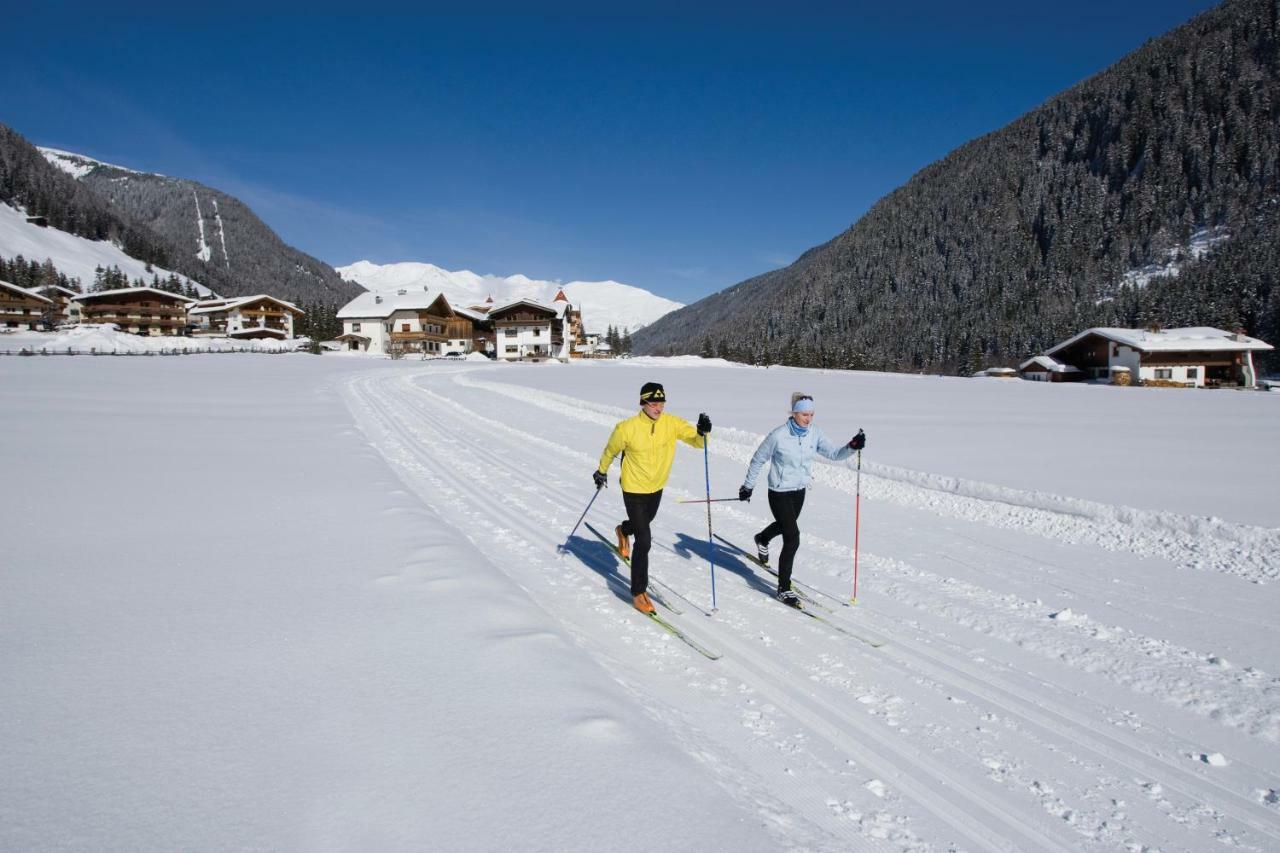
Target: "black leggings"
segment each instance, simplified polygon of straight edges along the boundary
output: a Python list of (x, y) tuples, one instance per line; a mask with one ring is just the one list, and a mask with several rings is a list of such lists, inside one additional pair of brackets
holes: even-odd
[(805, 489), (781, 492), (768, 490), (768, 502), (775, 521), (758, 534), (758, 538), (766, 543), (781, 534), (783, 538), (783, 545), (778, 562), (778, 591), (782, 592), (790, 589), (794, 557), (800, 545), (800, 531), (797, 523), (805, 500)]
[(637, 493), (623, 492), (623, 498), (628, 518), (622, 522), (622, 532), (629, 537), (633, 537), (630, 560), (631, 564), (631, 593), (633, 597), (646, 592), (648, 584), (648, 556), (651, 545), (650, 523), (656, 515), (662, 498), (662, 489), (652, 493)]

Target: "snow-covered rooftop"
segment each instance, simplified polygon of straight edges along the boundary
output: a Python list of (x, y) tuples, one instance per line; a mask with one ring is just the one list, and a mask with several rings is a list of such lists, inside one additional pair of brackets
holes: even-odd
[(527, 304), (552, 313), (558, 318), (563, 318), (571, 306), (569, 302), (559, 301), (549, 305), (535, 299), (525, 298), (517, 298), (495, 305), (488, 313), (488, 317), (520, 304)]
[(197, 303), (189, 309), (188, 314), (200, 315), (233, 310), (244, 305), (260, 300), (266, 299), (281, 305), (295, 312), (304, 313), (292, 303), (266, 294), (260, 294), (251, 296), (217, 300), (208, 300)]
[(1064, 373), (1077, 373), (1081, 372), (1077, 367), (1060, 362), (1047, 355), (1038, 355), (1019, 364), (1018, 370), (1025, 370), (1032, 365), (1037, 365), (1051, 372)]
[(0, 289), (6, 290), (17, 294), (24, 297), (34, 299), (45, 302), (52, 303), (52, 301), (36, 292), (19, 286), (6, 281), (0, 280)]
[(1273, 346), (1260, 340), (1211, 327), (1193, 327), (1155, 330), (1095, 327), (1086, 330), (1046, 351), (1046, 355), (1051, 355), (1066, 348), (1091, 335), (1097, 335), (1143, 352), (1196, 351), (1223, 351), (1272, 350)]
[(181, 295), (148, 287), (127, 287), (76, 295), (75, 301), (83, 301), (107, 296), (136, 295), (148, 294), (189, 303), (195, 301)]
[(337, 313), (338, 319), (384, 318), (399, 310), (425, 310), (442, 295), (439, 291), (430, 291), (423, 289), (406, 289), (390, 292), (384, 291), (380, 292), (368, 291), (359, 295), (342, 307)]

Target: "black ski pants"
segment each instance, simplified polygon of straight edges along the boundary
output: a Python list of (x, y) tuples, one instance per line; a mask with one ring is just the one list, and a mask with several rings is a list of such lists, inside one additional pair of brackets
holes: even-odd
[(805, 489), (790, 491), (768, 491), (768, 502), (775, 520), (757, 535), (766, 544), (781, 533), (783, 540), (783, 545), (778, 561), (778, 591), (782, 592), (790, 589), (794, 557), (800, 545), (800, 531), (797, 523), (805, 500)]
[(631, 564), (631, 593), (633, 597), (646, 592), (648, 584), (648, 557), (652, 541), (650, 527), (651, 522), (656, 515), (662, 498), (662, 489), (652, 493), (639, 493), (623, 492), (623, 499), (628, 518), (622, 522), (622, 532), (632, 539), (630, 560)]

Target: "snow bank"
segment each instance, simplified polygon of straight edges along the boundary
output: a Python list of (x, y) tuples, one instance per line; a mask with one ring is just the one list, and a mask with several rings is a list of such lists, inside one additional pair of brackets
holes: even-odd
[(305, 337), (289, 340), (261, 339), (245, 340), (222, 337), (193, 337), (143, 336), (120, 332), (115, 324), (85, 324), (57, 334), (39, 333), (27, 334), (10, 342), (0, 341), (4, 349), (24, 349), (37, 352), (43, 350), (57, 354), (73, 353), (80, 354), (100, 353), (139, 354), (180, 351), (193, 353), (210, 351), (219, 352), (247, 351), (262, 352), (285, 352), (297, 350), (310, 342)]

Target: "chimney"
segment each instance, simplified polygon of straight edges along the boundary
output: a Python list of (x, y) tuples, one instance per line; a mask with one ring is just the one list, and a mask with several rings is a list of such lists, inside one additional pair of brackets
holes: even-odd
[(407, 290), (404, 289), (400, 289), (397, 291), (397, 295), (402, 296), (407, 295)]
[(1239, 342), (1247, 341), (1247, 334), (1243, 328), (1237, 328), (1232, 336), (1232, 340)]
[(375, 295), (375, 304), (380, 304), (384, 301), (383, 300), (382, 296), (379, 295)]

